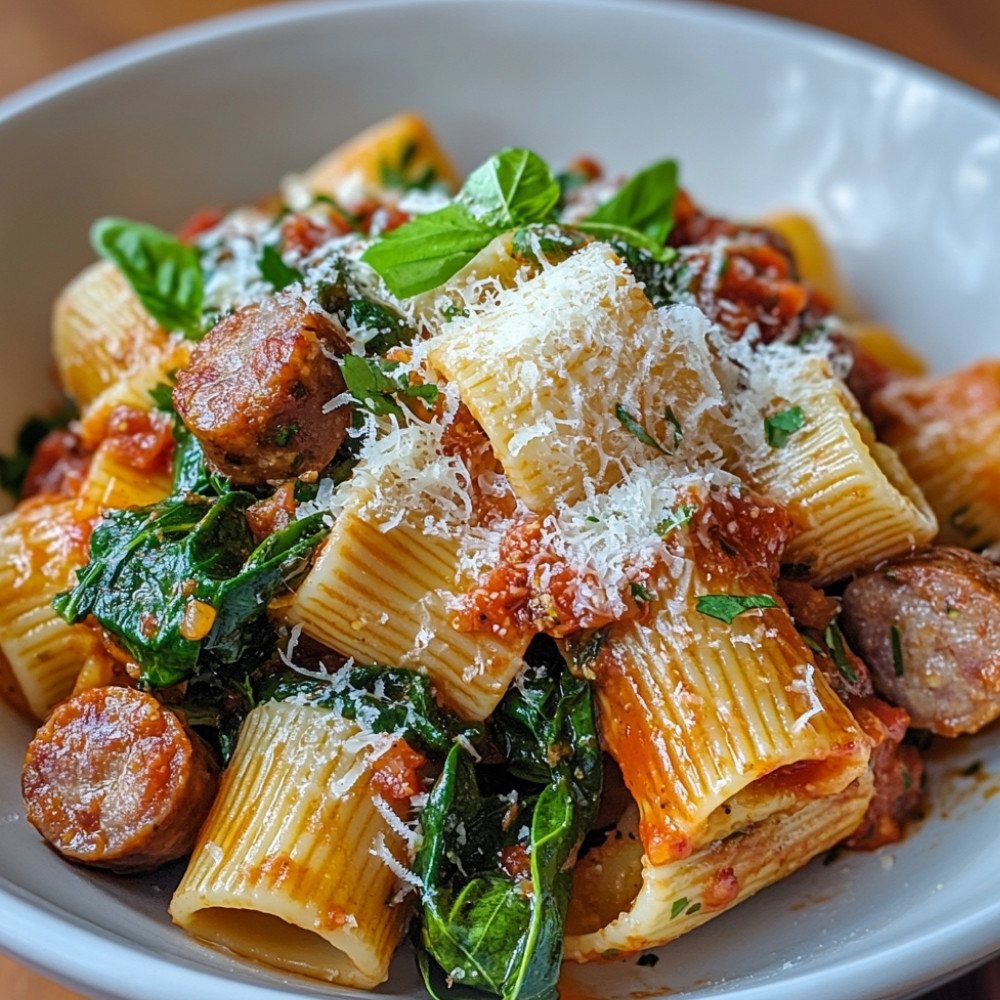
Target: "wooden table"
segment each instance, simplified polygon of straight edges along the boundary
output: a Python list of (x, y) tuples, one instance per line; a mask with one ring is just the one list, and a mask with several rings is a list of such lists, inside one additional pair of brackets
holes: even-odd
[[(826, 27), (897, 52), (946, 73), (1000, 98), (1000, 4), (995, 0), (824, 0), (823, 4), (801, 0), (736, 0), (737, 4)], [(128, 41), (193, 20), (252, 6), (248, 0), (170, 0), (164, 3), (139, 0), (0, 0), (0, 96), (83, 58)], [(6, 1000), (83, 1000), (78, 996), (0, 955), (0, 995)], [(1000, 1000), (1000, 964), (1000, 960), (928, 995), (925, 1000)]]

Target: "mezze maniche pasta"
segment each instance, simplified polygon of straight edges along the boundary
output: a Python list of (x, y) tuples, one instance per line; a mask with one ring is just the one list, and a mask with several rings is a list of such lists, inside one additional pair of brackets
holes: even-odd
[[(989, 386), (967, 413), (952, 381), (927, 377), (894, 335), (856, 320), (816, 233), (797, 215), (744, 225), (705, 213), (678, 184), (677, 164), (665, 159), (624, 180), (583, 158), (557, 174), (534, 152), (505, 148), (461, 181), (420, 117), (403, 113), (354, 139), (258, 205), (196, 215), (178, 236), (117, 217), (98, 221), (91, 238), (101, 258), (66, 287), (54, 309), (54, 350), (62, 388), (77, 410), (36, 447), (17, 507), (0, 521), (0, 680), (13, 705), (42, 723), (26, 757), (23, 784), (30, 822), (68, 859), (130, 873), (189, 857), (169, 910), (195, 937), (281, 969), (364, 989), (380, 984), (409, 925), (429, 991), (445, 997), (470, 986), (511, 999), (554, 996), (563, 957), (585, 961), (662, 946), (842, 842), (868, 848), (892, 841), (920, 805), (921, 754), (907, 740), (907, 696), (882, 697), (880, 647), (861, 657), (852, 637), (878, 631), (896, 676), (905, 664), (918, 679), (922, 636), (961, 617), (912, 610), (930, 588), (898, 571), (910, 603), (842, 602), (853, 586), (943, 542), (982, 549), (1000, 540), (998, 437), (928, 436), (921, 407), (960, 427), (1000, 421), (997, 363), (964, 377)], [(1000, 593), (986, 557), (967, 553), (962, 580)], [(951, 735), (963, 729), (959, 690), (947, 707)], [(982, 666), (977, 698), (997, 700)]]

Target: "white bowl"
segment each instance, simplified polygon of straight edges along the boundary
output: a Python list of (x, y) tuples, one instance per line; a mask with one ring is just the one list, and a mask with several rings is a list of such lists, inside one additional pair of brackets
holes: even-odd
[[(0, 368), (1, 429), (9, 437), (22, 415), (50, 399), (47, 322), (51, 298), (90, 256), (85, 237), (92, 218), (110, 212), (174, 226), (199, 206), (250, 200), (364, 126), (405, 106), (425, 111), (461, 164), (469, 168), (503, 145), (528, 145), (556, 164), (586, 151), (614, 170), (632, 170), (666, 154), (680, 157), (685, 183), (709, 207), (745, 215), (790, 205), (812, 212), (839, 253), (847, 279), (870, 312), (898, 326), (941, 369), (999, 349), (996, 288), (1000, 287), (1000, 108), (989, 100), (900, 59), (812, 30), (714, 6), (556, 0), (406, 0), (270, 7), (172, 33), (84, 64), (0, 103), (0, 300), (6, 361)], [(814, 865), (662, 951), (654, 969), (630, 962), (567, 969), (565, 995), (615, 999), (643, 995), (751, 1000), (902, 998), (1000, 951), (1000, 869), (994, 860), (1000, 801), (992, 775), (1000, 773), (996, 732), (960, 744), (931, 770), (931, 815), (896, 846)], [(130, 1000), (174, 1000), (179, 996), (224, 1000), (343, 995), (343, 991), (286, 977), (202, 947), (170, 925), (165, 908), (176, 871), (127, 881), (85, 871), (57, 860), (24, 821), (17, 780), (30, 725), (4, 711), (0, 736), (0, 946), (86, 993)], [(423, 996), (405, 949), (383, 994)], [(973, 760), (983, 761), (984, 781), (957, 774)]]

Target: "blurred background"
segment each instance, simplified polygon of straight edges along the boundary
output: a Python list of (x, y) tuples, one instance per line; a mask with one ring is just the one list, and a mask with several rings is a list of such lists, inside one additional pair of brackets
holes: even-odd
[[(753, 9), (836, 31), (897, 53), (949, 75), (1000, 99), (1000, 0), (736, 0), (730, 5)], [(108, 49), (163, 30), (256, 5), (248, 0), (0, 0), (0, 98), (49, 74)], [(0, 955), (0, 1000), (81, 1000), (76, 995)], [(924, 1000), (1000, 1000), (1000, 960), (928, 995)]]
[[(995, 0), (738, 0), (733, 5), (751, 8), (834, 30), (899, 53), (958, 78), (1000, 98), (1000, 4)], [(0, 96), (99, 51), (168, 28), (253, 5), (245, 0), (0, 0)]]

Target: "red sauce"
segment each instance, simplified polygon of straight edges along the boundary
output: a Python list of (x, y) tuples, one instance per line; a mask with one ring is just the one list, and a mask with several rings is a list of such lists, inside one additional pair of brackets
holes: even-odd
[(521, 879), (529, 877), (531, 873), (531, 862), (529, 853), (525, 847), (520, 844), (505, 848), (501, 852), (500, 864), (503, 870), (512, 878)]
[(724, 867), (715, 872), (712, 879), (702, 892), (701, 899), (703, 905), (706, 910), (724, 909), (735, 901), (739, 893), (739, 881), (732, 867)]
[[(791, 340), (812, 328), (831, 311), (831, 305), (822, 295), (801, 283), (795, 268), (792, 252), (784, 238), (764, 227), (749, 226), (706, 214), (682, 190), (675, 202), (675, 223), (668, 242), (675, 247), (684, 248), (683, 263), (690, 272), (689, 288), (706, 314), (735, 337), (740, 337), (751, 323), (757, 325), (765, 342), (776, 339)], [(721, 256), (708, 245), (722, 236), (732, 241)]]
[(113, 410), (108, 419), (106, 444), (120, 460), (137, 471), (166, 473), (171, 469), (175, 446), (171, 419), (168, 414), (157, 411), (149, 412), (140, 411), (127, 406), (119, 406)]
[(73, 496), (78, 493), (88, 471), (92, 456), (84, 447), (79, 434), (70, 428), (62, 428), (50, 431), (37, 447), (30, 463), (22, 490), (22, 498), (43, 494)]
[(378, 759), (378, 769), (373, 773), (372, 782), (382, 796), (391, 800), (407, 799), (421, 791), (421, 786), (418, 771), (426, 762), (426, 758), (421, 754), (410, 747), (404, 739), (396, 739), (385, 754)]
[(282, 223), (281, 236), (283, 248), (305, 255), (337, 236), (344, 235), (352, 231), (351, 223), (338, 213), (331, 211), (328, 217), (319, 222), (311, 216), (298, 213), (289, 214)]
[(596, 586), (596, 580), (572, 567), (553, 549), (550, 519), (533, 518), (513, 524), (500, 542), (498, 564), (480, 582), (457, 602), (456, 626), (460, 631), (534, 634), (543, 632), (556, 637), (563, 637), (583, 629), (600, 627), (614, 620), (613, 616), (590, 611), (582, 612), (575, 607), (581, 586), (589, 583)]
[(199, 235), (213, 228), (223, 220), (225, 213), (218, 209), (205, 207), (195, 212), (181, 227), (177, 235), (179, 240), (184, 243), (193, 243)]

